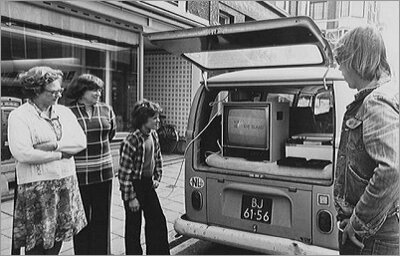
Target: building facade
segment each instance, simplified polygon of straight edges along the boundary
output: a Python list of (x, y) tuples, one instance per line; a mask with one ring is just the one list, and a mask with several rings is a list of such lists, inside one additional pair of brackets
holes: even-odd
[(380, 5), (379, 1), (326, 1), (314, 0), (312, 1), (271, 1), (276, 7), (286, 12), (292, 16), (299, 16), (303, 15), (311, 17), (316, 23), (329, 41), (334, 45), (343, 34), (355, 27), (368, 24), (379, 26), (379, 13)]

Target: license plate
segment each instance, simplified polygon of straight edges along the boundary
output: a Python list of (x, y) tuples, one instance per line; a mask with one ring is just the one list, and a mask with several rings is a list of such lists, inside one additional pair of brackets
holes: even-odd
[(244, 195), (242, 196), (241, 219), (244, 219), (256, 221), (257, 221), (269, 224), (271, 223), (272, 213), (272, 200), (273, 199), (260, 197), (256, 196)]

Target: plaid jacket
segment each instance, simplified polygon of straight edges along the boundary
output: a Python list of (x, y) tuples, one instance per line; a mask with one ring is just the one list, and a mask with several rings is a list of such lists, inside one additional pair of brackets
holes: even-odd
[(110, 143), (116, 132), (116, 124), (115, 115), (111, 107), (104, 103), (100, 102), (95, 104), (93, 114), (90, 120), (83, 104), (77, 103), (70, 108), (77, 118), (78, 121), (85, 133), (87, 138), (87, 148), (74, 156), (78, 180), (80, 185), (86, 185), (104, 182), (112, 179), (113, 177), (112, 155), (111, 154)]
[[(128, 135), (125, 139), (121, 144), (120, 149), (120, 167), (118, 172), (118, 176), (120, 184), (120, 189), (123, 201), (128, 201), (136, 198), (136, 194), (133, 185), (133, 180), (137, 179), (141, 179), (145, 153), (144, 151), (145, 147), (144, 143), (145, 139), (143, 134), (140, 130), (136, 130)], [(154, 155), (155, 159), (155, 166), (153, 172), (153, 179), (160, 181), (162, 176), (162, 159), (160, 147), (158, 137), (156, 131), (151, 131), (151, 134), (153, 137), (155, 153)]]

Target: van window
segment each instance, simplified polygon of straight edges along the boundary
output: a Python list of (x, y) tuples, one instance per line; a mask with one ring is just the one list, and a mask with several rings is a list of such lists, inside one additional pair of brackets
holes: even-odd
[(323, 92), (318, 94), (317, 94), (315, 99), (314, 114), (317, 115), (327, 113), (329, 112), (331, 107), (333, 107), (333, 105), (332, 100), (333, 100), (331, 92)]
[(284, 102), (288, 102), (290, 107), (292, 107), (294, 99), (294, 94), (276, 93), (269, 93), (267, 97), (267, 101), (273, 101)]
[(302, 94), (304, 95), (300, 95), (297, 103), (297, 107), (311, 107), (312, 105), (312, 95), (308, 95)]

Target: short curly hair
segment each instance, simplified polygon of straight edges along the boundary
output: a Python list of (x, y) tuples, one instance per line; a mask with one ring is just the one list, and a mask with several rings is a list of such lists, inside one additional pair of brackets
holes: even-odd
[(79, 100), (84, 94), (87, 90), (96, 90), (103, 89), (104, 87), (104, 82), (98, 77), (94, 75), (90, 74), (83, 74), (78, 77), (78, 78), (74, 79), (68, 87), (66, 92), (66, 96), (71, 99), (75, 102)]
[(25, 72), (19, 74), (18, 79), (20, 83), (23, 87), (25, 96), (29, 98), (35, 97), (37, 95), (41, 93), (45, 90), (45, 86), (57, 80), (62, 81), (63, 75), (62, 71), (45, 66), (37, 66), (32, 68)]
[(135, 104), (131, 114), (132, 122), (132, 127), (134, 130), (142, 128), (143, 125), (147, 123), (148, 119), (153, 117), (157, 114), (161, 113), (162, 109), (159, 104), (150, 101), (145, 99), (141, 100), (143, 101), (140, 101)]

